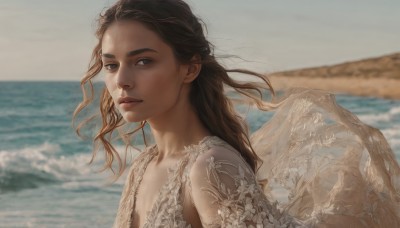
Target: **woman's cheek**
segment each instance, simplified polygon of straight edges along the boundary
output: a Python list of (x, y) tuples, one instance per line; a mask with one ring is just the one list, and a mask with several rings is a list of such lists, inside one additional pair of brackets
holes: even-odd
[(111, 76), (107, 76), (107, 74), (104, 79), (105, 84), (107, 89), (110, 94), (112, 94), (112, 92), (115, 88), (116, 87), (112, 77)]
[(146, 76), (148, 77), (143, 78), (142, 83), (142, 87), (147, 93), (147, 91), (156, 92), (161, 92), (164, 86), (166, 86), (167, 81), (165, 79), (162, 75), (157, 72), (152, 72), (154, 73)]

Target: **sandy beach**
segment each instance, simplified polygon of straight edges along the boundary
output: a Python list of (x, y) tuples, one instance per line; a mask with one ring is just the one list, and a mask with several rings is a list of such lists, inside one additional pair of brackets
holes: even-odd
[(344, 93), (353, 95), (364, 96), (371, 96), (383, 98), (394, 99), (400, 99), (400, 80), (396, 79), (380, 78), (343, 78), (339, 77), (335, 78), (321, 78), (299, 77), (277, 76), (268, 76), (274, 88), (277, 90), (285, 89), (295, 87), (299, 87), (319, 89), (326, 90), (335, 93)]

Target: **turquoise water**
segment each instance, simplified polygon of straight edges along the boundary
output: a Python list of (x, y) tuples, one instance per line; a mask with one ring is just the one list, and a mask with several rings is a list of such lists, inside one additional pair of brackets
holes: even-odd
[[(71, 118), (73, 110), (81, 98), (81, 94), (78, 82), (0, 82), (0, 227), (110, 227), (114, 219), (122, 187), (122, 179), (110, 186), (106, 185), (106, 178), (108, 174), (94, 172), (102, 165), (102, 160), (96, 160), (93, 166), (86, 165), (90, 159), (91, 147), (90, 142), (80, 140), (74, 133), (71, 127)], [(373, 126), (382, 130), (396, 154), (398, 160), (400, 160), (400, 101), (342, 95), (338, 95), (337, 99), (339, 104), (357, 114), (360, 119)], [(250, 126), (253, 131), (270, 118), (271, 114), (256, 112), (249, 113)]]

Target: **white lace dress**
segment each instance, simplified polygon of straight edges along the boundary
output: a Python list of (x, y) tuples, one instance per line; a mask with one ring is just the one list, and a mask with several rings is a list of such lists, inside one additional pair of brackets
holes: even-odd
[[(203, 223), (203, 227), (293, 227), (300, 225), (294, 219), (288, 216), (282, 216), (278, 210), (268, 201), (250, 168), (237, 151), (216, 136), (204, 138), (199, 144), (185, 148), (186, 156), (180, 160), (179, 165), (170, 170), (168, 182), (162, 188), (151, 211), (149, 211), (143, 227), (192, 227), (185, 220), (183, 216), (183, 197), (182, 190), (183, 186), (189, 186), (188, 191), (192, 191), (189, 175), (192, 167), (197, 160), (206, 161), (207, 165), (204, 171), (204, 187), (200, 190), (207, 192), (208, 197), (203, 199), (210, 204), (210, 211), (205, 213), (215, 218), (206, 218), (214, 222), (207, 224)], [(114, 227), (132, 227), (131, 223), (133, 211), (135, 204), (135, 195), (147, 165), (157, 153), (154, 147), (149, 147), (133, 162), (131, 171), (129, 172), (120, 203), (120, 205)], [(213, 149), (220, 147), (230, 150), (231, 154), (225, 158), (213, 156)]]
[[(191, 195), (193, 191), (201, 192), (204, 198), (200, 202), (207, 204), (208, 209), (200, 217), (203, 227), (400, 227), (400, 169), (391, 150), (383, 136), (379, 131), (363, 124), (353, 115), (336, 104), (332, 95), (320, 91), (294, 90), (283, 99), (273, 118), (252, 135), (251, 139), (256, 152), (265, 162), (255, 175), (236, 150), (216, 136), (207, 137), (197, 144), (185, 148), (185, 155), (174, 168), (169, 171), (167, 183), (161, 189), (154, 205), (148, 213), (143, 227), (192, 227), (185, 219), (183, 211), (184, 193)], [(146, 149), (135, 159), (128, 174), (114, 226), (118, 228), (132, 228), (132, 219), (136, 192), (148, 164), (157, 153), (154, 146)], [(190, 172), (196, 168), (199, 181), (192, 187)]]

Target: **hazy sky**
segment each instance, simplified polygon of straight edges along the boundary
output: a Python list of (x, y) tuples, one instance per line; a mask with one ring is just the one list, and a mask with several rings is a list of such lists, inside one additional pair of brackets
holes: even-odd
[[(247, 61), (239, 60), (229, 61), (225, 64), (254, 69), (261, 72), (265, 72), (338, 63), (349, 60), (382, 55), (400, 51), (400, 0), (383, 0), (379, 1), (365, 0), (280, 0), (190, 0), (189, 2), (195, 13), (205, 21), (208, 27), (210, 40), (216, 44), (218, 54), (231, 54), (238, 55)], [(79, 80), (86, 69), (92, 49), (96, 41), (94, 35), (95, 18), (103, 8), (113, 3), (115, 0), (0, 0), (0, 80)]]

